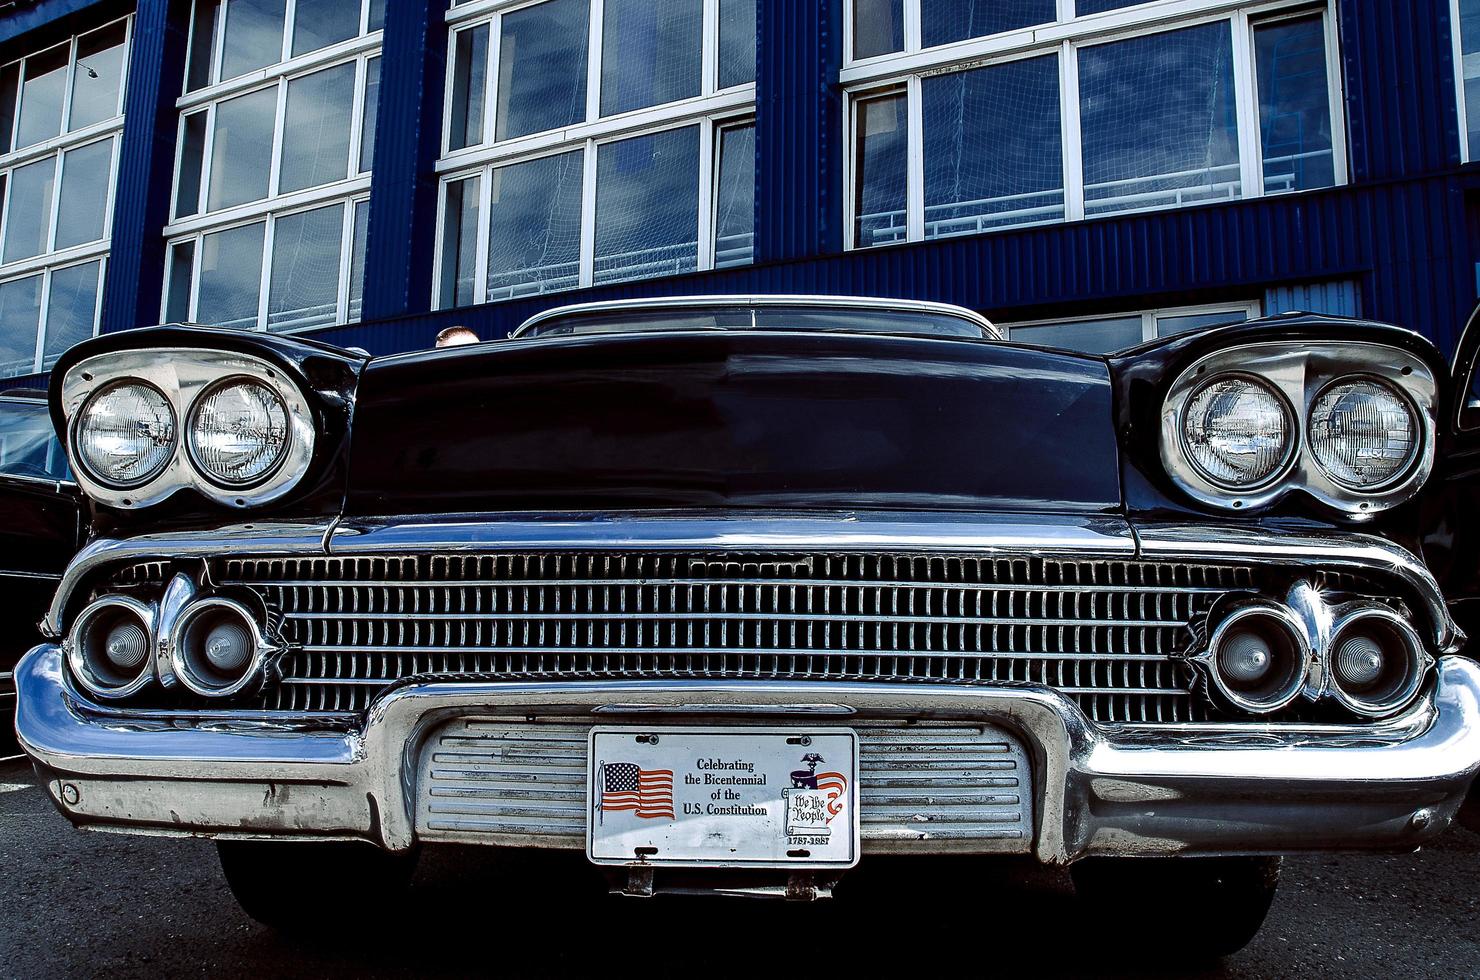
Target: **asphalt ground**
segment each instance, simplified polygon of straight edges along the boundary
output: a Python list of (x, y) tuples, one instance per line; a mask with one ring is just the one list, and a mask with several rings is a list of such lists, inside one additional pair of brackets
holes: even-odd
[[(267, 930), (241, 913), (224, 885), (211, 842), (77, 832), (57, 814), (24, 763), (0, 761), (0, 977), (179, 977), (644, 976), (710, 980), (727, 977), (839, 980), (880, 976), (1143, 976), (1151, 972), (1146, 953), (1197, 909), (1178, 895), (1146, 911), (1146, 929), (1133, 936), (1093, 939), (1085, 924), (1094, 911), (1075, 901), (1067, 875), (1025, 862), (989, 861), (898, 865), (867, 861), (857, 874), (868, 898), (811, 904), (703, 898), (622, 899), (602, 895), (599, 878), (578, 854), (551, 861), (475, 848), (428, 848), (394, 927), (358, 934), (295, 939)], [(1480, 977), (1480, 836), (1457, 828), (1418, 854), (1313, 856), (1287, 859), (1279, 895), (1262, 932), (1246, 950), (1207, 969), (1164, 963), (1153, 972), (1170, 977)], [(324, 903), (374, 903), (378, 896), (344, 893), (321, 882)]]

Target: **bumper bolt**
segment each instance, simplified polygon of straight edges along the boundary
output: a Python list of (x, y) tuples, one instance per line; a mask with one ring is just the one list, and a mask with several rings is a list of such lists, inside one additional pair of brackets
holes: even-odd
[(1429, 828), (1434, 819), (1434, 812), (1428, 808), (1424, 808), (1415, 812), (1410, 820), (1410, 828), (1416, 831), (1423, 831)]
[(63, 802), (69, 806), (76, 806), (80, 801), (80, 790), (75, 784), (67, 783), (62, 783), (60, 789), (60, 795)]

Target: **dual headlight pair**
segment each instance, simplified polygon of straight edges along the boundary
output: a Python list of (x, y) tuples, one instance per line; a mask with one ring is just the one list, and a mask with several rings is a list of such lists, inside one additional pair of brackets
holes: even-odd
[(301, 388), (278, 366), (251, 355), (216, 350), (176, 349), (99, 354), (70, 367), (62, 380), (61, 401), (67, 418), (69, 454), (80, 485), (92, 497), (115, 507), (131, 509), (154, 505), (180, 489), (191, 488), (219, 503), (234, 507), (256, 506), (277, 499), (292, 489), (309, 469), (317, 436), (316, 418)]
[(1288, 491), (1298, 489), (1335, 508), (1359, 515), (1390, 509), (1417, 493), (1433, 468), (1438, 384), (1433, 369), (1421, 358), (1402, 349), (1369, 343), (1278, 342), (1221, 350), (1187, 367), (1168, 389), (1161, 420), (1161, 453), (1164, 467), (1184, 491), (1203, 503), (1235, 511), (1271, 504)]
[[(1209, 482), (1235, 490), (1256, 488), (1276, 477), (1288, 464), (1298, 440), (1294, 413), (1285, 398), (1270, 385), (1252, 376), (1229, 375), (1213, 378), (1194, 391), (1183, 414), (1182, 435), (1189, 460)], [(1376, 378), (1350, 378), (1328, 385), (1312, 402), (1305, 435), (1315, 461), (1334, 484), (1355, 492), (1376, 492), (1400, 479), (1413, 464), (1422, 442), (1421, 425), (1415, 408), (1398, 388)]]
[[(190, 461), (200, 474), (217, 486), (232, 489), (253, 487), (271, 476), (286, 458), (291, 435), (287, 407), (274, 389), (249, 377), (225, 378), (195, 397), (185, 424), (184, 439)], [(73, 427), (75, 458), (96, 481), (120, 490), (140, 486), (158, 478), (176, 455), (181, 430), (172, 405), (160, 390), (145, 381), (121, 380), (97, 391), (84, 404)]]

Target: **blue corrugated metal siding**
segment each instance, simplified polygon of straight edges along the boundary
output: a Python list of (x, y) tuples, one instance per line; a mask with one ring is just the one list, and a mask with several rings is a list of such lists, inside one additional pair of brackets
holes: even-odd
[(843, 141), (841, 92), (837, 82), (841, 56), (841, 6), (849, 0), (761, 0), (757, 5), (757, 133), (756, 254), (759, 261), (792, 259), (840, 251), (842, 243)]
[(20, 38), (28, 48), (36, 38), (30, 37), (33, 32), (41, 32), (44, 37), (71, 32), (73, 20), (80, 20), (79, 15), (84, 15), (88, 21), (96, 23), (117, 16), (120, 10), (126, 11), (129, 5), (112, 0), (35, 0), (0, 14), (0, 56), (7, 60), (27, 52), (10, 50), (4, 46)]
[(125, 101), (125, 118), (116, 186), (110, 253), (106, 271), (100, 328), (104, 333), (158, 321), (161, 305), (165, 251), (162, 231), (170, 216), (178, 115), (175, 105), (182, 89), (188, 37), (188, 3), (178, 3), (173, 14), (162, 0), (142, 0), (135, 18)]
[(446, 48), (444, 19), (449, 0), (393, 0), (387, 4), (368, 229), (363, 307), (367, 319), (424, 311), (430, 307), (435, 243), (438, 181), (433, 168), (440, 152)]
[(1360, 315), (1359, 285), (1352, 280), (1274, 287), (1265, 293), (1264, 312), (1270, 315), (1289, 312), (1307, 312), (1356, 317)]
[(1353, 180), (1362, 181), (1428, 173), (1459, 164), (1459, 133), (1449, 0), (1339, 0), (1338, 19), (1348, 101), (1348, 126)]

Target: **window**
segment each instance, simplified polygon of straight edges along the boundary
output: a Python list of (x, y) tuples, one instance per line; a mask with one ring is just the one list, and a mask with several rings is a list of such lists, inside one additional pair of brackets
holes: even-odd
[(65, 451), (55, 434), (45, 400), (0, 397), (0, 476), (47, 481), (70, 481), (71, 477), (66, 460)]
[(360, 316), (365, 237), (380, 77), (379, 33), (384, 21), (384, 0), (196, 0), (187, 68), (187, 94), (180, 99), (180, 130), (163, 316), (167, 320), (186, 320), (251, 329), (296, 330), (339, 324)]
[(755, 0), (541, 0), (484, 15), (451, 10), (439, 233), (436, 302), (444, 308), (592, 285), (748, 263), (754, 250), (754, 144)]
[(1111, 316), (1022, 323), (1003, 328), (1012, 342), (1061, 348), (1089, 353), (1110, 353), (1153, 339), (1190, 331), (1202, 327), (1241, 322), (1261, 315), (1259, 302), (1241, 304), (1175, 309), (1152, 310)]
[(1480, 0), (1451, 0), (1454, 30), (1453, 34), (1460, 112), (1463, 129), (1461, 150), (1462, 158), (1467, 161), (1480, 160)]
[(108, 250), (131, 19), (125, 18), (0, 67), (0, 324), (0, 377), (46, 371), (69, 346), (95, 334), (102, 280)]
[[(1263, 0), (1231, 12), (1219, 0), (1187, 0), (1172, 19), (1165, 10), (1124, 3), (1079, 4), (1075, 14), (1058, 15), (1074, 5), (1050, 0), (852, 0), (848, 58), (842, 73), (850, 101), (850, 234), (852, 247), (867, 247), (1099, 216), (1239, 199), (1333, 186), (1347, 179), (1331, 6), (1303, 0)], [(1057, 24), (1053, 42), (1042, 40), (1045, 24)], [(1085, 22), (1085, 14), (1112, 10), (1118, 13)]]

